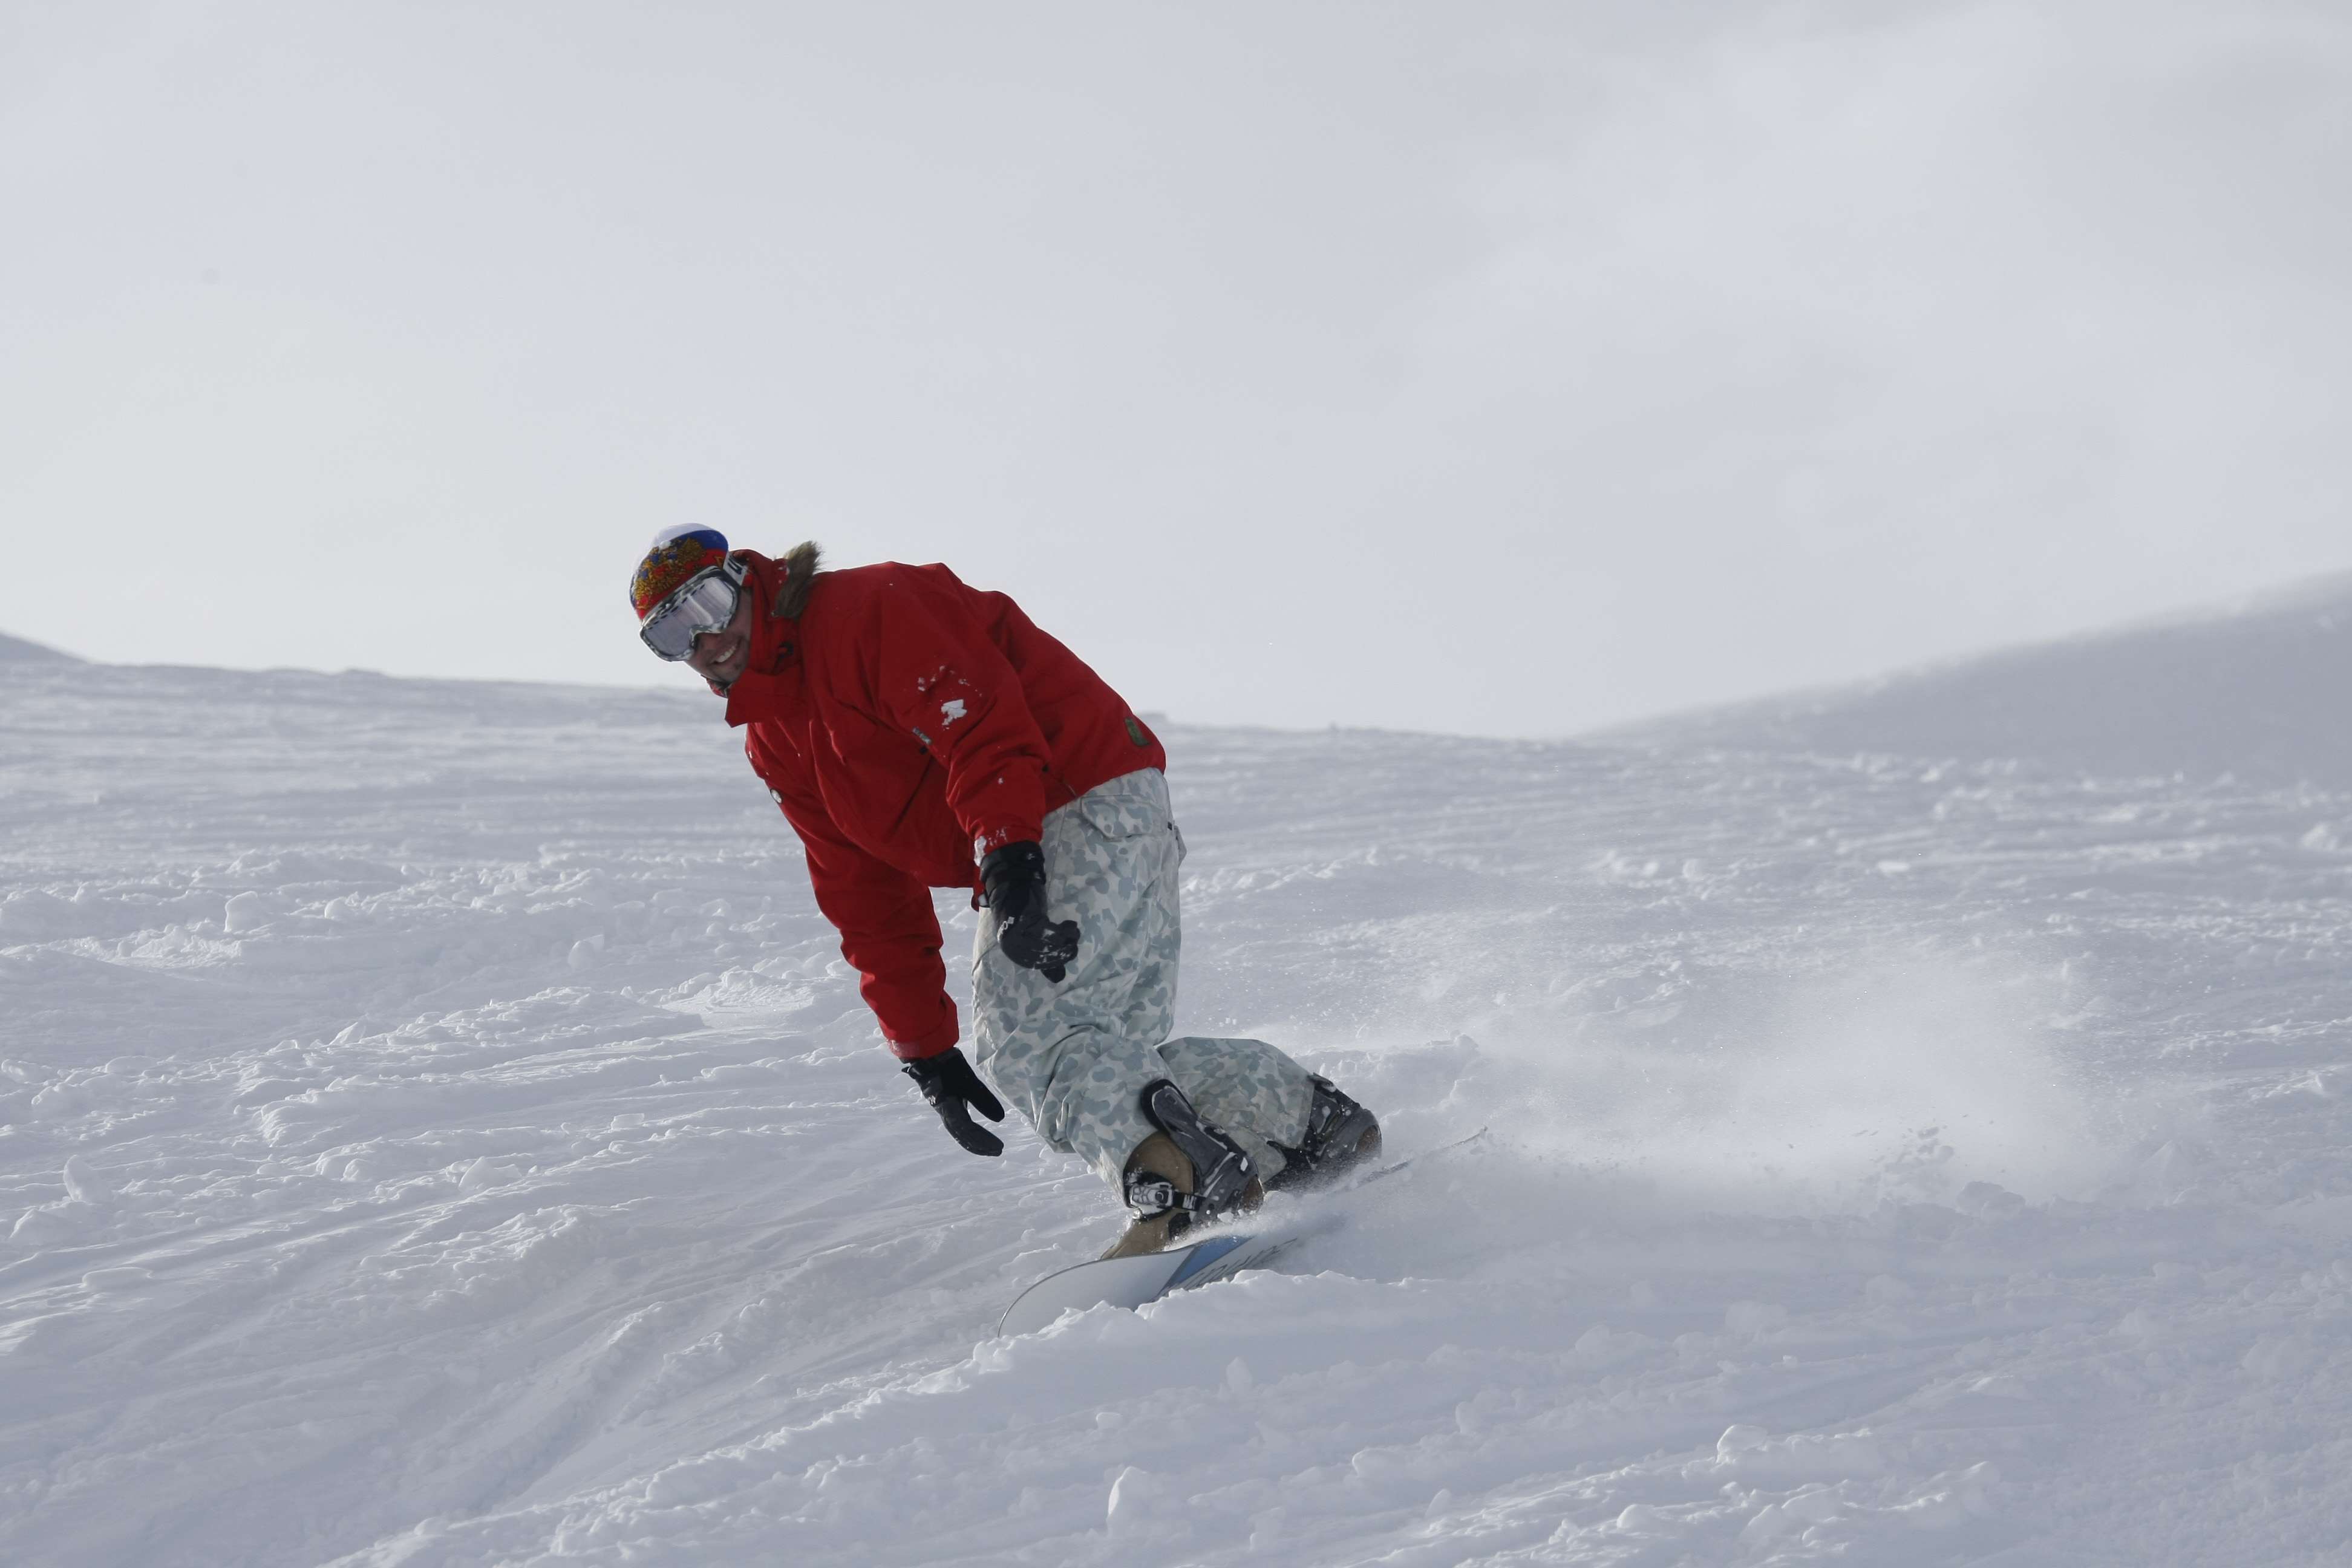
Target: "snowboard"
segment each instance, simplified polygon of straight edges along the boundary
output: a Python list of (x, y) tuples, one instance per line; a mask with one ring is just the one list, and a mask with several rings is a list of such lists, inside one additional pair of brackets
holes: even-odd
[(1051, 1325), (1066, 1310), (1084, 1310), (1105, 1303), (1133, 1310), (1173, 1292), (1228, 1279), (1246, 1268), (1268, 1267), (1307, 1237), (1308, 1230), (1284, 1229), (1274, 1233), (1227, 1233), (1159, 1252), (1081, 1263), (1049, 1275), (1023, 1292), (1005, 1311), (996, 1331), (1000, 1337), (1029, 1333)]
[[(997, 1331), (999, 1338), (1029, 1333), (1051, 1325), (1064, 1311), (1109, 1304), (1133, 1310), (1173, 1293), (1229, 1279), (1246, 1269), (1270, 1267), (1302, 1243), (1338, 1229), (1345, 1217), (1337, 1212), (1294, 1215), (1288, 1222), (1250, 1232), (1229, 1231), (1156, 1253), (1084, 1262), (1046, 1276), (1019, 1295), (1003, 1315)], [(1462, 1148), (1486, 1136), (1483, 1128), (1466, 1138), (1363, 1174), (1333, 1191), (1349, 1192), (1403, 1170), (1420, 1159)]]

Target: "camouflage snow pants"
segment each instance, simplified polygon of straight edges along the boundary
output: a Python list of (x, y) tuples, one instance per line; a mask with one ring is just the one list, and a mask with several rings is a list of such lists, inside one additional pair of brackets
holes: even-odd
[(1234, 1138), (1269, 1176), (1286, 1163), (1274, 1143), (1296, 1145), (1303, 1132), (1314, 1089), (1307, 1070), (1274, 1047), (1254, 1039), (1164, 1038), (1172, 1024), (1180, 944), (1178, 870), (1185, 850), (1171, 816), (1164, 774), (1149, 768), (1114, 779), (1047, 815), (1043, 826), (1050, 919), (1076, 921), (1081, 933), (1079, 952), (1061, 984), (1011, 963), (998, 948), (998, 921), (982, 910), (973, 959), (973, 1036), (978, 1068), (1054, 1149), (1085, 1157), (1118, 1191), (1129, 1155), (1155, 1131), (1140, 1112), (1139, 1092), (1156, 1079), (1173, 1079), (1202, 1116)]

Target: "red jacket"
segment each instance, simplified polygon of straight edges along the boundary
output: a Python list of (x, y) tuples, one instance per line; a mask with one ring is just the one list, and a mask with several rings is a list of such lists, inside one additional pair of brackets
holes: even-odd
[(929, 889), (978, 887), (978, 859), (1001, 844), (1041, 838), (1044, 814), (1119, 775), (1165, 765), (1164, 749), (1114, 691), (1063, 645), (1037, 628), (1007, 595), (968, 588), (945, 565), (882, 564), (817, 574), (797, 620), (774, 616), (779, 571), (765, 556), (737, 551), (749, 563), (756, 626), (750, 668), (727, 689), (729, 724), (747, 727), (746, 753), (803, 841), (818, 907), (842, 933), (844, 956), (862, 973), (862, 993), (896, 1055), (908, 1060), (941, 1053), (958, 1040), (957, 1009), (945, 992), (940, 933)]

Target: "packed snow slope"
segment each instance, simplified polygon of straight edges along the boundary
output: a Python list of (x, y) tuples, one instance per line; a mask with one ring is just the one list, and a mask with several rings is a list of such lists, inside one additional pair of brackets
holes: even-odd
[[(991, 1328), (1022, 1286), (1097, 1250), (1118, 1225), (1108, 1192), (1022, 1129), (998, 1162), (963, 1155), (891, 1067), (807, 892), (797, 847), (707, 699), (675, 694), (30, 661), (0, 685), (0, 1560), (25, 1565), (699, 1563), (1497, 1563), (2274, 1564), (2342, 1563), (2352, 1537), (2352, 798), (2340, 773), (2145, 766), (2138, 731), (2115, 754), (2026, 761), (1896, 710), (1884, 746), (1727, 715), (1605, 745), (1169, 728), (1172, 783), (1189, 845), (1182, 1029), (1275, 1038), (1375, 1106), (1399, 1154), (1491, 1128), (1488, 1139), (1349, 1195), (1297, 1272), (1248, 1275), (1131, 1314), (1103, 1309), (1008, 1342)], [(2016, 686), (2004, 722), (2071, 735), (2062, 707), (2121, 668), (2105, 643)], [(950, 942), (970, 940), (970, 910), (941, 895)], [(2300, 664), (2253, 672), (2300, 691)]]
[(0, 666), (23, 663), (68, 664), (81, 662), (71, 656), (28, 640), (0, 635)]
[(1906, 673), (1855, 689), (1757, 703), (1630, 730), (1630, 733), (1687, 744), (1701, 736), (1726, 746), (2030, 759), (2087, 774), (2174, 773), (2352, 787), (2352, 572), (2155, 623)]

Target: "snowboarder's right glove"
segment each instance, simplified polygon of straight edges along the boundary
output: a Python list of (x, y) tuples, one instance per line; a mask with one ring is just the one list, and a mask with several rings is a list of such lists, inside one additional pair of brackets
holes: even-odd
[(1001, 1121), (1005, 1114), (1000, 1101), (980, 1079), (960, 1049), (952, 1047), (933, 1056), (904, 1063), (902, 1070), (913, 1079), (949, 1132), (966, 1152), (982, 1156), (1000, 1156), (1004, 1147), (1001, 1139), (973, 1123), (968, 1109), (976, 1109), (992, 1121)]
[(999, 949), (1014, 963), (1038, 972), (1056, 984), (1066, 979), (1066, 964), (1077, 955), (1080, 931), (1074, 920), (1050, 923), (1047, 919), (1047, 878), (1043, 848), (1032, 840), (1002, 845), (982, 860), (980, 868), (989, 907), (999, 918)]

